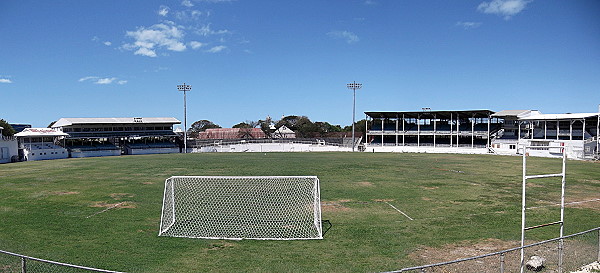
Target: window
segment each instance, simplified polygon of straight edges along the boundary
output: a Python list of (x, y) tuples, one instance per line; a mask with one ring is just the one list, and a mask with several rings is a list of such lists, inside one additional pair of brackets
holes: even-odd
[(509, 145), (509, 149), (516, 149), (516, 145)]

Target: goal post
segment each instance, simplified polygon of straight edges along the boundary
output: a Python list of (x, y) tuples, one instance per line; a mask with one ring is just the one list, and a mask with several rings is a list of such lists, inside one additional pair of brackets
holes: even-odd
[(165, 185), (159, 236), (214, 239), (222, 239), (289, 240), (322, 239), (321, 213), (319, 179), (315, 176), (174, 176), (166, 179)]

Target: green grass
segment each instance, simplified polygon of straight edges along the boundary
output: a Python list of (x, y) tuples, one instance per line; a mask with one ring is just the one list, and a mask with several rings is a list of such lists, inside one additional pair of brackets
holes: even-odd
[[(521, 157), (435, 154), (344, 153), (207, 153), (88, 158), (0, 164), (0, 249), (41, 258), (107, 269), (134, 272), (199, 272), (210, 271), (233, 272), (262, 271), (277, 272), (368, 272), (398, 269), (419, 264), (408, 256), (421, 246), (438, 247), (449, 243), (481, 241), (490, 237), (514, 242), (520, 239)], [(230, 241), (158, 237), (164, 180), (172, 175), (225, 175), (229, 176), (270, 175), (316, 175), (320, 178), (323, 219), (329, 219), (334, 226), (322, 240), (296, 241)], [(600, 198), (600, 164), (592, 162), (568, 161), (567, 202)], [(567, 207), (565, 233), (569, 234), (600, 226), (600, 202), (594, 202), (581, 207)], [(542, 206), (560, 201), (560, 184), (556, 179), (543, 179), (528, 189), (532, 197), (529, 206)], [(529, 158), (528, 162), (531, 173), (560, 173), (560, 159)], [(555, 205), (529, 211), (530, 225), (558, 220), (559, 210)], [(530, 239), (539, 240), (557, 237), (558, 231), (551, 227), (527, 233)], [(411, 221), (392, 208), (390, 203), (416, 220)], [(109, 205), (121, 202), (125, 206), (104, 211)]]

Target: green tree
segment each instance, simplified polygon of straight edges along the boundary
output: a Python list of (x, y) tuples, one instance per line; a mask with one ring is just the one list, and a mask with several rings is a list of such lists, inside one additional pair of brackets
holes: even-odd
[(2, 134), (4, 136), (13, 136), (16, 132), (10, 124), (3, 119), (0, 119), (0, 127), (3, 127)]
[[(367, 122), (370, 129), (372, 125), (372, 123), (373, 122), (369, 121), (368, 122), (364, 119), (357, 121), (354, 123), (355, 127), (355, 133), (362, 133), (364, 137), (366, 134), (366, 128), (365, 126)], [(349, 126), (345, 126), (342, 131), (347, 132), (352, 132), (352, 127), (350, 124)]]
[(207, 130), (207, 129), (216, 128), (222, 128), (222, 127), (208, 120), (201, 120), (194, 122), (188, 130), (188, 136), (193, 138), (197, 137), (199, 132), (203, 132)]

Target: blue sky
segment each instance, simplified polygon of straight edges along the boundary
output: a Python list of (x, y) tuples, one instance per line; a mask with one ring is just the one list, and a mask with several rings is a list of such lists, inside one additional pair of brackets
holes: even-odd
[(193, 86), (188, 95), (188, 123), (205, 118), (226, 127), (248, 120), (262, 120), (268, 115), (278, 120), (282, 115), (305, 115), (314, 121), (326, 121), (333, 124), (350, 125), (352, 118), (352, 92), (345, 85), (353, 80), (362, 83), (364, 87), (357, 92), (357, 119), (364, 118), (364, 111), (411, 111), (429, 107), (433, 110), (489, 109), (495, 111), (511, 109), (536, 109), (544, 113), (597, 112), (600, 101), (600, 0), (471, 0), (458, 1), (436, 0), (314, 0), (301, 1), (225, 0), (128, 1), (116, 0), (56, 0), (50, 1), (2, 0), (0, 6), (0, 117), (12, 123), (27, 123), (40, 128), (62, 117), (175, 117), (183, 121), (183, 94), (175, 87), (185, 82)]

